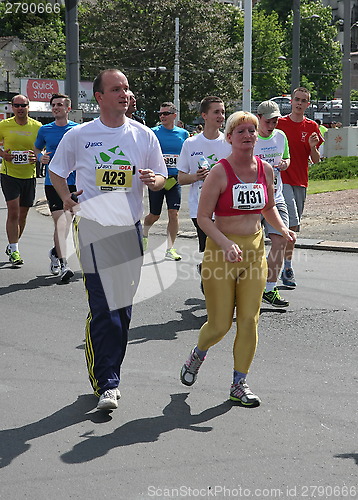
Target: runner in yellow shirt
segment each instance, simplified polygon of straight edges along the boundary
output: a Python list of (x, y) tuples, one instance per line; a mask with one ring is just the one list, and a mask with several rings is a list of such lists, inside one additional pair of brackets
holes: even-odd
[(36, 180), (36, 157), (33, 150), (38, 131), (42, 124), (28, 116), (29, 108), (29, 99), (23, 95), (15, 95), (11, 101), (14, 117), (4, 120), (0, 122), (0, 141), (3, 141), (3, 149), (0, 149), (0, 155), (2, 159), (1, 172), (1, 186), (6, 202), (8, 211), (7, 215), (6, 228), (8, 243), (5, 252), (9, 257), (9, 261), (16, 266), (24, 264), (19, 252), (18, 242), (24, 230), (29, 209), (33, 204), (35, 196)]

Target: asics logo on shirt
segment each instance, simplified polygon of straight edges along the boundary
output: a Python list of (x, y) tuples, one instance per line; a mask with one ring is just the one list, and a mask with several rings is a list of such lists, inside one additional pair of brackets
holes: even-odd
[(192, 151), (191, 156), (195, 156), (199, 155), (202, 156), (203, 154), (203, 152), (201, 151), (199, 152), (193, 152)]
[(90, 147), (97, 147), (102, 146), (102, 142), (87, 142), (84, 147), (86, 148), (84, 149), (88, 149)]

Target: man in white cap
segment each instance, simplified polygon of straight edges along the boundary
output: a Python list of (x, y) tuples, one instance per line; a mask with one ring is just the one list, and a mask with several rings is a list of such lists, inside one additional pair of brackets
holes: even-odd
[[(261, 103), (257, 109), (257, 113), (259, 121), (258, 132), (258, 139), (256, 143), (254, 151), (255, 155), (268, 162), (274, 168), (274, 193), (276, 206), (282, 219), (288, 228), (289, 220), (288, 212), (283, 193), (282, 181), (280, 172), (287, 169), (290, 163), (288, 141), (285, 133), (280, 130), (276, 129), (278, 119), (281, 115), (278, 105), (273, 101), (268, 100)], [(286, 242), (282, 235), (263, 219), (266, 235), (271, 239), (271, 248), (267, 256), (268, 274), (266, 286), (263, 296), (263, 301), (270, 304), (275, 307), (288, 307), (289, 302), (281, 298), (277, 286), (277, 281), (279, 273), (282, 267)]]

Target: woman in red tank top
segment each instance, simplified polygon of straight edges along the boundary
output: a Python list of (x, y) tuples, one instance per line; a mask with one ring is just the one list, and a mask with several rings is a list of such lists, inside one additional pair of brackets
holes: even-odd
[[(296, 235), (285, 226), (275, 206), (273, 182), (274, 178), (272, 167), (254, 156), (253, 152), (257, 137), (258, 119), (250, 113), (242, 111), (233, 114), (228, 118), (225, 131), (226, 140), (232, 145), (232, 153), (213, 167), (204, 182), (201, 193), (198, 211), (198, 223), (208, 237), (201, 271), (207, 310), (207, 321), (200, 330), (198, 343), (183, 366), (181, 373), (181, 383), (190, 386), (195, 382), (199, 368), (204, 360), (208, 349), (220, 341), (231, 328), (234, 311), (236, 306), (237, 329), (234, 345), (234, 368), (233, 381), (230, 391), (230, 399), (242, 405), (253, 407), (260, 405), (260, 398), (251, 392), (247, 384), (246, 378), (257, 347), (257, 327), (262, 296), (266, 281), (267, 269), (263, 234), (261, 228), (261, 215), (289, 241), (295, 241)], [(215, 221), (211, 220), (215, 213)]]

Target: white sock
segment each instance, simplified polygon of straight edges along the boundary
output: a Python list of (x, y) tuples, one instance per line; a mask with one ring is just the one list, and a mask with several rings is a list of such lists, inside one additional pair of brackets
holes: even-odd
[(18, 251), (18, 243), (11, 243), (13, 244), (9, 244), (8, 246), (11, 251), (11, 253), (17, 251)]
[(268, 292), (274, 291), (274, 289), (276, 286), (276, 282), (267, 282), (266, 284), (265, 291)]

